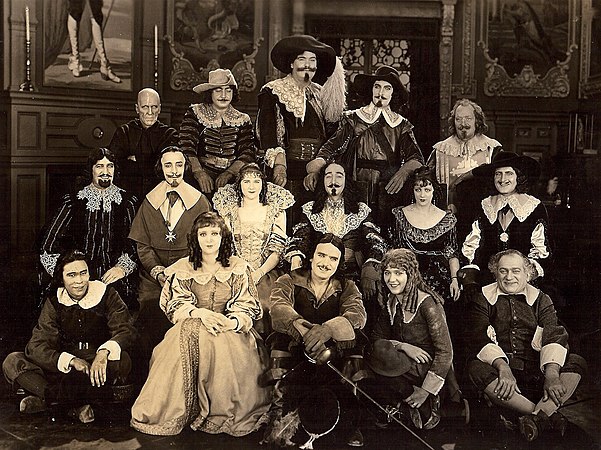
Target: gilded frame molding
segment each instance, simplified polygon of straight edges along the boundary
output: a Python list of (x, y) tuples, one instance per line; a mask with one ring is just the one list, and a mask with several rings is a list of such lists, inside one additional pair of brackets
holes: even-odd
[(579, 87), (579, 98), (587, 98), (592, 95), (601, 93), (601, 73), (591, 74), (591, 56), (593, 51), (592, 42), (593, 20), (597, 20), (601, 21), (601, 17), (597, 18), (593, 17), (593, 0), (582, 0), (582, 26), (580, 46), (580, 55), (581, 61)]

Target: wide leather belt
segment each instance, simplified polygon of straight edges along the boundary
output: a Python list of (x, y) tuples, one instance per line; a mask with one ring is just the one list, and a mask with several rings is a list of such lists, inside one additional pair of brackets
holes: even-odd
[(230, 165), (230, 160), (226, 158), (223, 158), (212, 155), (208, 155), (200, 158), (200, 161), (204, 164), (220, 169), (227, 169)]
[(304, 161), (309, 161), (313, 159), (317, 154), (320, 147), (320, 141), (308, 139), (309, 140), (290, 140), (288, 149), (287, 150), (287, 158), (291, 160)]

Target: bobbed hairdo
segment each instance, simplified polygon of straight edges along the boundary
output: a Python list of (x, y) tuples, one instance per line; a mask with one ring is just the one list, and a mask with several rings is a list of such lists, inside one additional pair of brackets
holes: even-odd
[(68, 264), (77, 261), (83, 261), (89, 266), (89, 259), (82, 251), (75, 249), (71, 249), (60, 255), (55, 266), (50, 286), (51, 290), (55, 290), (61, 287), (64, 287), (64, 282), (63, 277), (64, 267)]

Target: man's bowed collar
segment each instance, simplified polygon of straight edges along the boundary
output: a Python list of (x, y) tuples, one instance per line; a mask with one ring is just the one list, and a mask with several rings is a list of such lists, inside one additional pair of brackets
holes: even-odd
[(372, 102), (368, 105), (363, 107), (356, 110), (356, 114), (365, 122), (369, 124), (375, 123), (379, 118), (382, 114), (387, 124), (392, 128), (394, 128), (401, 124), (405, 119), (403, 116), (391, 110), (389, 106), (382, 108), (375, 106)]
[(491, 224), (494, 224), (497, 219), (499, 211), (508, 205), (517, 219), (521, 222), (524, 222), (536, 208), (540, 204), (540, 200), (530, 195), (522, 193), (516, 193), (508, 196), (498, 195), (490, 196), (482, 200), (481, 204), (484, 213)]
[(66, 289), (63, 287), (58, 288), (57, 293), (57, 298), (59, 303), (68, 307), (78, 305), (83, 309), (90, 309), (100, 303), (106, 291), (107, 287), (101, 280), (95, 280), (89, 282), (88, 290), (83, 298), (77, 301), (70, 297)]

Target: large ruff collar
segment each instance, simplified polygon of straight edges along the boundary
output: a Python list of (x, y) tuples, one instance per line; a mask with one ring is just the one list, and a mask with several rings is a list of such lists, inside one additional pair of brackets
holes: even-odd
[(224, 124), (228, 126), (240, 126), (251, 122), (248, 115), (237, 110), (230, 105), (222, 114), (218, 113), (210, 104), (201, 103), (192, 105), (192, 108), (199, 122), (206, 127), (211, 128), (219, 128)]
[(321, 88), (315, 83), (311, 83), (308, 87), (304, 88), (298, 85), (294, 80), (291, 75), (287, 75), (286, 77), (274, 80), (266, 84), (278, 98), (278, 99), (286, 108), (286, 110), (293, 114), (295, 117), (304, 121), (306, 110), (306, 91), (308, 91), (318, 98), (318, 96)]
[(488, 197), (482, 200), (481, 204), (484, 212), (491, 225), (494, 224), (498, 217), (498, 212), (508, 204), (515, 216), (520, 222), (524, 222), (540, 203), (540, 200), (528, 194), (519, 193), (508, 196), (498, 195)]
[(77, 193), (77, 198), (81, 200), (87, 200), (86, 209), (92, 212), (100, 210), (102, 208), (106, 213), (111, 212), (113, 202), (118, 205), (120, 205), (123, 198), (121, 193), (122, 189), (112, 184), (107, 188), (103, 190), (96, 188), (93, 184), (89, 184)]

